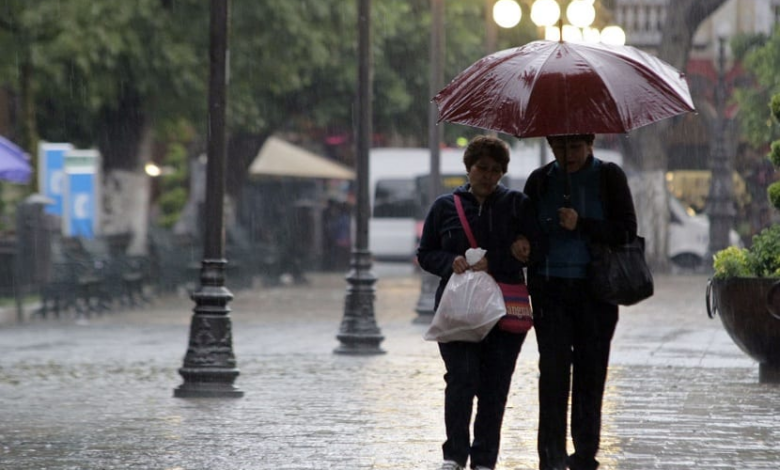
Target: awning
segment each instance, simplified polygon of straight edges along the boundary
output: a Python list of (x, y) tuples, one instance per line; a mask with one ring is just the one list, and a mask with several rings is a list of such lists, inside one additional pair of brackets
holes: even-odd
[(249, 175), (254, 176), (282, 176), (304, 178), (345, 179), (351, 180), (355, 178), (355, 171), (344, 165), (327, 159), (276, 137), (270, 137), (266, 141), (249, 168)]
[(32, 172), (32, 168), (24, 151), (12, 142), (0, 136), (0, 179), (14, 183), (25, 184), (29, 182)]

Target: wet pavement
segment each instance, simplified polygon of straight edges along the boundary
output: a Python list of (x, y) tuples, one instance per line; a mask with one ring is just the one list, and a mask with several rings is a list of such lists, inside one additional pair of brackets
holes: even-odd
[[(342, 274), (312, 274), (310, 285), (235, 291), (231, 302), (235, 350), (241, 374), (235, 383), (246, 395), (238, 399), (173, 399), (187, 343), (192, 301), (173, 295), (157, 299), (147, 308), (110, 313), (89, 319), (38, 320), (0, 326), (0, 470), (84, 469), (244, 470), (265, 469), (437, 469), (443, 437), (443, 369), (435, 344), (421, 340), (425, 327), (414, 323), (420, 279), (408, 269), (377, 264), (377, 297), (374, 305), (386, 355), (358, 356), (334, 355), (347, 285)], [(718, 319), (708, 319), (704, 304), (706, 276), (658, 276), (655, 297), (637, 306), (622, 309), (613, 349), (603, 420), (602, 470), (780, 469), (780, 386), (758, 383), (758, 366), (732, 343)], [(538, 468), (535, 446), (537, 393), (536, 344), (531, 333), (520, 356), (506, 415), (498, 470)]]

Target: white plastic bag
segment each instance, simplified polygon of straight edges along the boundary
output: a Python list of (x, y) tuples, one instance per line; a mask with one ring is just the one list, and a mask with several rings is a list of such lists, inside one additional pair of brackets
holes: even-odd
[(503, 295), (496, 281), (487, 272), (470, 270), (460, 274), (454, 274), (450, 277), (429, 328), (424, 336), (425, 340), (441, 342), (460, 341), (478, 342), (484, 338), (498, 321), (506, 313)]

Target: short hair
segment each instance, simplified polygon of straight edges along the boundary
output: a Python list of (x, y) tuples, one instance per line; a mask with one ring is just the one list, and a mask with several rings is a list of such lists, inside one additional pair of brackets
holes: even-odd
[(578, 141), (582, 140), (588, 145), (592, 145), (595, 139), (595, 134), (572, 134), (568, 135), (551, 135), (546, 137), (548, 143), (551, 143), (553, 139), (565, 138), (570, 141)]
[(484, 157), (488, 157), (501, 165), (502, 173), (507, 173), (510, 159), (510, 154), (509, 147), (506, 142), (496, 137), (485, 135), (480, 135), (473, 138), (469, 143), (464, 153), (463, 161), (467, 171), (480, 159)]

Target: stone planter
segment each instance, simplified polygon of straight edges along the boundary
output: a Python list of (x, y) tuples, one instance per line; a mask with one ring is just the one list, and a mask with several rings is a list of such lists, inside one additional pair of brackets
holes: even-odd
[(712, 279), (707, 288), (707, 304), (708, 314), (712, 318), (717, 312), (728, 334), (740, 349), (759, 363), (759, 381), (763, 383), (780, 383), (780, 283), (778, 279), (766, 278), (730, 278), (730, 279)]

